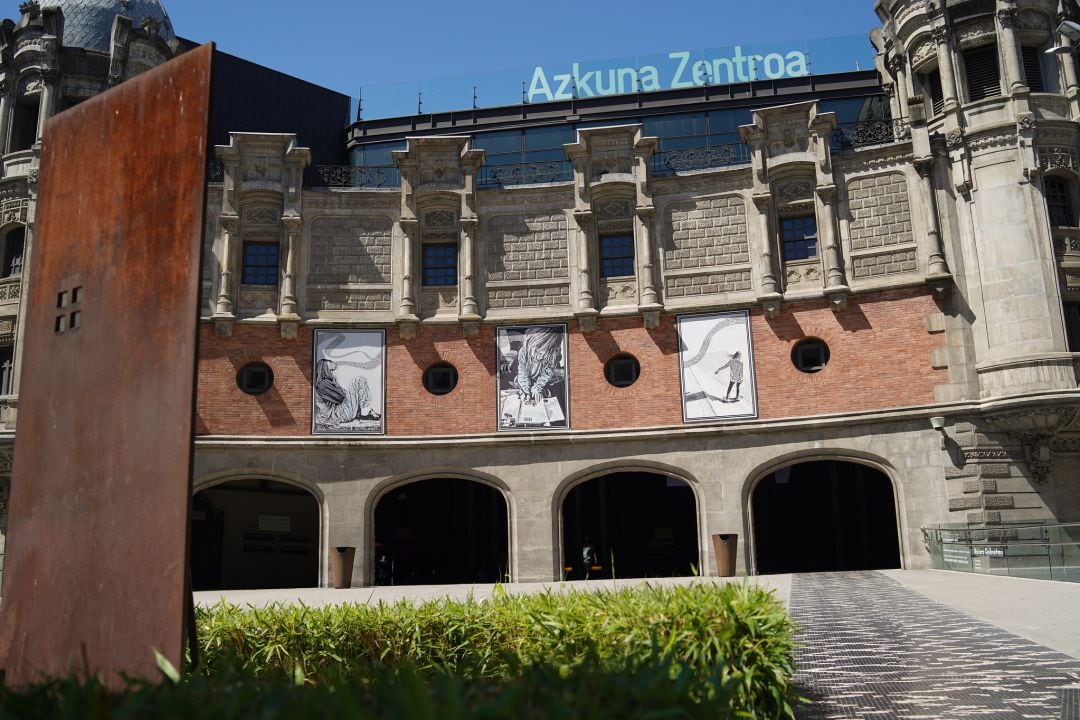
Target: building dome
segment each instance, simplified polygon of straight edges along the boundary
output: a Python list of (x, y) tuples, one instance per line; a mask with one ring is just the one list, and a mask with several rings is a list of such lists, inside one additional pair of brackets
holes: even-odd
[(64, 30), (63, 45), (69, 47), (77, 47), (108, 52), (114, 19), (118, 14), (130, 18), (136, 28), (147, 16), (161, 22), (158, 34), (163, 40), (168, 41), (174, 38), (173, 28), (166, 12), (159, 0), (49, 0), (42, 5), (61, 7), (64, 14)]

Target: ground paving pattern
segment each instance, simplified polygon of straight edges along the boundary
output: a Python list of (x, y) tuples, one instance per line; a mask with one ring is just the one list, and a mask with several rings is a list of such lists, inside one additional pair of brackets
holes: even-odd
[(895, 718), (936, 720), (1030, 718), (1071, 720), (1076, 716), (1075, 691), (1060, 688), (1080, 683), (1080, 661), (1022, 638), (935, 601), (877, 572), (795, 575), (789, 608), (801, 628), (796, 683), (800, 692), (814, 702), (797, 710), (799, 720), (823, 720), (827, 718)]

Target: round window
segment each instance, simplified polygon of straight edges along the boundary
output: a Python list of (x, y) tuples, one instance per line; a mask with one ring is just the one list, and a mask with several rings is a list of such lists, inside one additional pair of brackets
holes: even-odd
[(605, 378), (610, 385), (621, 388), (633, 385), (638, 379), (640, 372), (639, 362), (632, 355), (622, 354), (611, 358), (605, 365), (604, 370)]
[(792, 350), (791, 361), (797, 369), (806, 373), (815, 373), (823, 369), (830, 359), (830, 351), (825, 342), (816, 338), (810, 338), (798, 342)]
[(273, 370), (264, 362), (252, 362), (241, 367), (237, 374), (236, 381), (239, 388), (244, 392), (251, 395), (260, 395), (270, 390), (273, 385), (274, 377)]
[(458, 381), (458, 374), (456, 368), (449, 363), (441, 362), (430, 366), (424, 371), (423, 382), (425, 389), (433, 395), (445, 395), (454, 390)]

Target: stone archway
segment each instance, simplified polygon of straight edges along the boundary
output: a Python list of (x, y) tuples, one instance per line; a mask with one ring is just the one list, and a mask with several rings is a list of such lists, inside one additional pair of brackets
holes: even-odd
[(897, 568), (901, 566), (896, 502), (892, 482), (883, 472), (863, 464), (836, 460), (814, 460), (785, 466), (762, 478), (750, 493), (753, 522), (755, 569), (758, 574), (860, 570)]
[(246, 478), (232, 480), (197, 491), (194, 495), (191, 530), (191, 549), (192, 582), (194, 590), (253, 589), (315, 587), (319, 585), (320, 531), (320, 503), (312, 493), (295, 485), (268, 479)]
[(687, 576), (700, 573), (696, 500), (692, 488), (683, 480), (659, 473), (634, 471), (609, 473), (586, 480), (572, 487), (566, 494), (561, 504), (563, 561), (564, 578), (573, 580), (591, 578), (629, 578)]
[(452, 584), (506, 582), (510, 576), (509, 555), (509, 508), (503, 493), (486, 483), (454, 477), (440, 477), (413, 481), (392, 487), (379, 498), (374, 508), (373, 581), (378, 585)]

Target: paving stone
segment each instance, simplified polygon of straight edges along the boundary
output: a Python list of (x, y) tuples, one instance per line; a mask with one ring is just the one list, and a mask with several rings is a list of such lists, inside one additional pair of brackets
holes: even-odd
[(939, 603), (877, 572), (798, 574), (793, 579), (790, 608), (800, 630), (795, 683), (799, 692), (813, 701), (797, 710), (799, 720), (822, 720), (835, 718), (956, 720), (967, 718), (1042, 718), (1049, 719), (1070, 718), (1068, 693), (1062, 689), (1080, 682), (1080, 662)]

